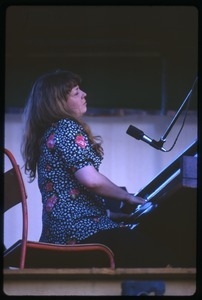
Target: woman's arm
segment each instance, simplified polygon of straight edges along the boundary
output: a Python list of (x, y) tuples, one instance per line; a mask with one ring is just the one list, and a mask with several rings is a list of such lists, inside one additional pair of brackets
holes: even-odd
[(105, 176), (97, 171), (93, 166), (86, 166), (82, 168), (75, 172), (75, 176), (79, 182), (83, 185), (88, 189), (96, 194), (100, 195), (104, 197), (108, 197), (123, 201), (130, 204), (141, 204), (145, 203), (145, 200), (140, 197), (138, 197), (134, 196), (123, 189), (112, 182)]

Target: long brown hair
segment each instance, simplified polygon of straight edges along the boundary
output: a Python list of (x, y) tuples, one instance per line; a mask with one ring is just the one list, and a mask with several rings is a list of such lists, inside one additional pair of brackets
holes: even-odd
[(100, 136), (93, 136), (89, 127), (86, 123), (72, 115), (71, 112), (67, 111), (66, 102), (67, 96), (75, 86), (80, 85), (82, 79), (78, 75), (68, 71), (58, 70), (57, 71), (45, 74), (38, 78), (34, 84), (29, 96), (23, 113), (24, 129), (23, 137), (21, 147), (21, 151), (25, 164), (25, 173), (29, 175), (30, 182), (36, 178), (36, 170), (39, 157), (40, 141), (46, 129), (53, 123), (63, 118), (67, 118), (75, 121), (79, 124), (82, 125), (98, 155), (103, 156), (102, 140)]

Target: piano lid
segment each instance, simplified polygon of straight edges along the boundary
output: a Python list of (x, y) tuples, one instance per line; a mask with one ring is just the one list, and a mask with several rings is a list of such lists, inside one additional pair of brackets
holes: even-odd
[(170, 183), (174, 181), (174, 180), (180, 173), (181, 164), (181, 160), (183, 156), (197, 156), (198, 151), (198, 142), (196, 139), (192, 144), (183, 151), (171, 164), (162, 171), (147, 185), (140, 190), (135, 195), (146, 199), (149, 200), (155, 196), (161, 190)]

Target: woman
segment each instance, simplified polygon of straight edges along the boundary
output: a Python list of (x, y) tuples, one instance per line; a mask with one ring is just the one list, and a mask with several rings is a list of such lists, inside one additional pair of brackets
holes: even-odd
[(25, 128), (22, 146), (22, 153), (25, 163), (25, 171), (29, 176), (30, 181), (34, 180), (38, 174), (38, 183), (42, 198), (43, 205), (41, 242), (60, 244), (87, 243), (95, 242), (107, 244), (114, 251), (117, 267), (154, 266), (165, 266), (168, 261), (160, 261), (159, 256), (160, 252), (153, 248), (153, 256), (151, 260), (148, 255), (148, 250), (152, 251), (151, 244), (138, 233), (138, 227), (132, 230), (117, 221), (107, 208), (104, 198), (106, 197), (132, 205), (142, 204), (146, 201), (129, 193), (116, 185), (98, 171), (103, 157), (102, 139), (98, 136), (93, 136), (89, 127), (82, 121), (82, 117), (87, 111), (86, 93), (80, 89), (81, 80), (79, 76), (68, 71), (57, 71), (41, 76), (35, 83), (29, 97), (24, 113)]

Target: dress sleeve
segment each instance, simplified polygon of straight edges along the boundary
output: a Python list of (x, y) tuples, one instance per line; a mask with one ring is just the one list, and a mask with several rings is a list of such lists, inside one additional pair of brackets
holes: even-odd
[(84, 166), (93, 165), (97, 168), (98, 158), (90, 143), (86, 133), (85, 133), (80, 125), (73, 121), (68, 120), (64, 120), (60, 124), (58, 128), (57, 133), (55, 137), (56, 148), (57, 148), (60, 154), (62, 159), (67, 166), (67, 168), (72, 170), (74, 172), (84, 167)]

